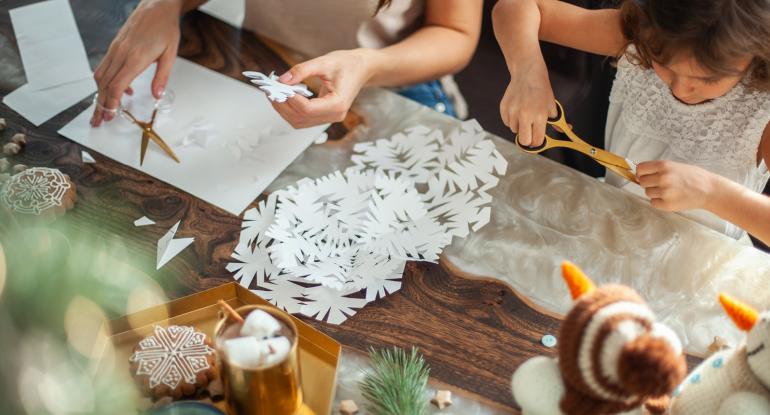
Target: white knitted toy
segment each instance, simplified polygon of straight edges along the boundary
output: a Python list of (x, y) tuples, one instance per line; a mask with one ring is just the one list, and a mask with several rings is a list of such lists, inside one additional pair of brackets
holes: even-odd
[(748, 332), (746, 343), (734, 350), (726, 350), (715, 353), (702, 363), (675, 389), (669, 411), (669, 415), (770, 415), (770, 312), (759, 313), (750, 307), (722, 293), (719, 299), (728, 314), (740, 329)]
[(656, 321), (652, 312), (632, 289), (617, 285), (596, 286), (574, 265), (566, 262), (561, 269), (575, 303), (561, 326), (558, 360), (541, 356), (529, 360), (520, 366), (513, 375), (512, 386), (514, 397), (525, 415), (587, 415), (633, 413), (642, 413), (639, 409), (644, 404), (660, 413), (666, 408), (662, 403), (684, 376), (686, 368), (679, 340), (670, 329)]

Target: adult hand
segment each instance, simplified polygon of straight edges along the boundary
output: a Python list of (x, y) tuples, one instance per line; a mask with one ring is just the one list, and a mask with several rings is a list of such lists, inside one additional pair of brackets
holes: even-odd
[(637, 175), (640, 184), (645, 190), (646, 195), (651, 199), (652, 206), (659, 209), (669, 211), (681, 211), (695, 209), (706, 209), (715, 191), (715, 174), (699, 167), (670, 161), (650, 161), (641, 163), (637, 167)]
[(90, 125), (97, 127), (104, 120), (109, 121), (114, 118), (121, 99), (123, 93), (133, 94), (130, 85), (133, 80), (154, 62), (158, 63), (152, 85), (152, 93), (158, 100), (165, 89), (172, 66), (177, 53), (180, 36), (179, 21), (183, 4), (183, 0), (142, 0), (120, 30), (110, 46), (106, 55), (95, 71), (94, 75), (98, 88), (97, 104)]
[(304, 128), (327, 123), (343, 121), (357, 95), (371, 77), (372, 58), (376, 51), (364, 49), (335, 51), (317, 58), (296, 65), (280, 77), (281, 82), (292, 85), (300, 83), (310, 78), (318, 78), (321, 82), (321, 86), (317, 96), (309, 99), (300, 95), (296, 95), (283, 103), (272, 102), (273, 106), (280, 115), (295, 128)]
[(515, 70), (511, 72), (511, 79), (500, 105), (500, 112), (503, 123), (513, 132), (518, 134), (518, 140), (521, 145), (526, 146), (538, 147), (544, 142), (548, 118), (557, 115), (554, 95), (550, 83), (547, 69), (542, 57), (538, 55), (527, 62), (520, 63)]

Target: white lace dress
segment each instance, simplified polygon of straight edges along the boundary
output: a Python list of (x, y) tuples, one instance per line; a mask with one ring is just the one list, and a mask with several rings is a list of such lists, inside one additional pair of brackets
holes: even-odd
[[(652, 69), (645, 69), (628, 61), (624, 56), (618, 63), (618, 69), (611, 93), (605, 137), (606, 148), (637, 163), (654, 160), (670, 160), (699, 166), (761, 193), (770, 176), (764, 161), (757, 163), (758, 149), (764, 129), (770, 121), (770, 93), (757, 91), (740, 83), (724, 96), (702, 104), (688, 105), (677, 100), (666, 83), (658, 77)], [(736, 239), (744, 237), (746, 232), (708, 212), (698, 210), (683, 213), (688, 217)], [(645, 197), (642, 188), (608, 172), (606, 182)]]

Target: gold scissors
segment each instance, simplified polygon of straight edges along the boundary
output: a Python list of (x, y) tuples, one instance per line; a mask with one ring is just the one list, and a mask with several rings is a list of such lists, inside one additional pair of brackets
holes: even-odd
[(143, 122), (136, 119), (128, 110), (121, 108), (120, 111), (122, 115), (135, 124), (140, 127), (143, 131), (141, 140), (140, 165), (142, 165), (148, 148), (149, 140), (151, 139), (169, 156), (178, 163), (181, 163), (172, 150), (156, 132), (153, 127), (154, 122), (159, 108), (154, 109), (149, 122)]
[(568, 148), (579, 152), (585, 154), (615, 173), (628, 180), (638, 184), (638, 180), (635, 173), (635, 167), (634, 163), (626, 159), (608, 151), (591, 146), (575, 134), (571, 127), (567, 122), (563, 108), (560, 102), (556, 100), (556, 104), (558, 113), (556, 117), (547, 119), (548, 124), (561, 130), (567, 135), (568, 140), (556, 139), (552, 138), (546, 134), (544, 143), (537, 147), (527, 147), (520, 144), (518, 133), (515, 139), (517, 146), (527, 153), (538, 154), (546, 150), (553, 148)]

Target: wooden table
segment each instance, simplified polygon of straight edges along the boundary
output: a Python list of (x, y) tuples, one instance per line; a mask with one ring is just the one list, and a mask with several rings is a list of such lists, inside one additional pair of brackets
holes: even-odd
[[(348, 346), (362, 351), (373, 347), (420, 347), (431, 367), (432, 377), (499, 409), (518, 412), (510, 391), (510, 377), (517, 366), (534, 355), (552, 355), (554, 351), (539, 344), (542, 335), (558, 333), (559, 316), (535, 306), (498, 277), (480, 278), (464, 273), (445, 259), (441, 264), (408, 263), (401, 291), (370, 304), (342, 325), (335, 326), (308, 319), (304, 320)], [(8, 119), (8, 133), (26, 131), (30, 141), (25, 151), (14, 160), (33, 166), (55, 166), (71, 176), (77, 185), (79, 200), (76, 208), (54, 226), (64, 223), (100, 238), (119, 238), (126, 247), (125, 253), (141, 271), (155, 278), (169, 297), (174, 298), (232, 281), (232, 274), (224, 270), (240, 232), (240, 219), (149, 176), (94, 153), (97, 164), (80, 164), (81, 147), (55, 133), (88, 105), (87, 99), (37, 129), (5, 106), (0, 106), (0, 116)], [(333, 140), (302, 155), (268, 190), (280, 188), (305, 175), (321, 175), (345, 166), (351, 144), (365, 136), (371, 139), (388, 135), (422, 119), (448, 130), (455, 123), (443, 115), (399, 101), (399, 97), (384, 91), (366, 91), (355, 107), (364, 118), (346, 126), (334, 126)], [(238, 30), (197, 11), (183, 18), (180, 56), (237, 79), (242, 70), (281, 71), (288, 66), (250, 33)], [(137, 1), (71, 0), (92, 67), (96, 67), (117, 31)], [(12, 0), (0, 3), (0, 32), (3, 37), (0, 94), (6, 94), (26, 82), (7, 11), (30, 1)], [(193, 245), (159, 271), (154, 270), (156, 242), (169, 227), (182, 218), (180, 235), (196, 237)], [(588, 179), (539, 158), (527, 158), (525, 163), (534, 163), (584, 187), (595, 186)], [(448, 252), (460, 262), (473, 263), (473, 255), (464, 256), (463, 244), (479, 243), (475, 235), (464, 242), (455, 242)], [(374, 110), (406, 105), (416, 114), (409, 119), (390, 120), (388, 112)], [(144, 215), (155, 218), (160, 226), (138, 232), (131, 222)], [(611, 191), (608, 197), (626, 197)], [(488, 264), (476, 263), (482, 270)], [(515, 233), (503, 237), (516, 239)]]

